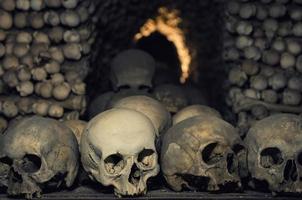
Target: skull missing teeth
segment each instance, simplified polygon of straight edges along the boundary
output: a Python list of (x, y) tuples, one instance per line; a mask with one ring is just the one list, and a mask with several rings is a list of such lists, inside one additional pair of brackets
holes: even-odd
[(89, 122), (82, 136), (80, 148), (82, 161), (84, 168), (88, 173), (90, 177), (106, 186), (114, 186), (116, 195), (119, 196), (129, 195), (130, 196), (144, 194), (147, 190), (147, 181), (149, 178), (157, 175), (159, 171), (158, 156), (155, 147), (155, 143), (156, 131), (151, 121), (143, 114), (133, 110), (125, 109), (117, 109), (113, 108), (98, 115)]
[(302, 193), (302, 119), (300, 116), (291, 114), (276, 114), (259, 121), (251, 127), (245, 139), (245, 141), (248, 151), (248, 167), (256, 187), (261, 183), (265, 183), (272, 192)]
[(154, 75), (155, 69), (155, 61), (153, 57), (147, 53), (141, 50), (134, 49), (130, 49), (120, 53), (113, 60), (111, 64), (111, 74), (110, 79), (113, 87), (115, 91), (128, 88), (135, 89), (143, 90), (152, 88), (152, 80)]
[(200, 115), (200, 116), (193, 117), (178, 123), (168, 130), (163, 139), (163, 144), (161, 154), (161, 165), (164, 177), (173, 190), (177, 191), (181, 191), (184, 187), (193, 190), (205, 190), (212, 191), (237, 189), (241, 187), (241, 183), (239, 175), (241, 171), (241, 167), (244, 167), (246, 159), (246, 151), (238, 134), (232, 126), (223, 120), (213, 116)]
[(9, 195), (25, 195), (26, 198), (31, 198), (35, 195), (39, 196), (44, 186), (50, 187), (54, 186), (59, 187), (64, 179), (66, 183), (66, 186), (70, 187), (72, 185), (77, 174), (79, 164), (78, 159), (79, 153), (76, 139), (70, 129), (61, 123), (52, 119), (35, 116), (34, 117), (24, 118), (16, 122), (13, 126), (9, 127), (3, 136), (3, 145), (0, 162), (10, 166), (10, 172), (7, 191)]

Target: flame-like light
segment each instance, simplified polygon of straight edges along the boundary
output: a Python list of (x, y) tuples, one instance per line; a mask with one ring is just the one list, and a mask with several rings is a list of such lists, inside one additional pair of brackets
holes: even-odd
[(164, 35), (170, 41), (175, 45), (177, 52), (181, 65), (182, 74), (180, 78), (180, 83), (185, 83), (185, 82), (189, 76), (189, 72), (191, 60), (191, 58), (188, 47), (186, 45), (184, 33), (179, 27), (180, 22), (181, 24), (181, 19), (177, 10), (169, 10), (165, 7), (161, 7), (158, 11), (158, 16), (153, 19), (148, 19), (144, 25), (140, 28), (140, 32), (135, 35), (134, 40), (137, 41), (144, 37), (147, 37), (153, 33), (158, 32)]

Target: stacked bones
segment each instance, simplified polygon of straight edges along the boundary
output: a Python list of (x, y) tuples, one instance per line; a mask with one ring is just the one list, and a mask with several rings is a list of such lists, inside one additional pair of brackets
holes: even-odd
[[(172, 190), (179, 191), (183, 189), (197, 190), (220, 191), (227, 187), (229, 183), (234, 184), (231, 189), (239, 189), (241, 185), (239, 174), (239, 163), (245, 154), (244, 146), (235, 128), (230, 124), (221, 119), (221, 115), (215, 110), (206, 106), (196, 105), (187, 107), (179, 111), (172, 119), (166, 105), (144, 93), (139, 93), (139, 95), (129, 96), (111, 101), (111, 107), (93, 117), (87, 124), (77, 122), (77, 127), (69, 123), (36, 116), (29, 118), (24, 118), (12, 124), (4, 134), (0, 135), (0, 172), (1, 176), (0, 184), (7, 186), (7, 194), (12, 195), (23, 195), (27, 198), (39, 196), (49, 188), (48, 181), (56, 183), (64, 178), (68, 188), (73, 184), (78, 170), (79, 160), (77, 144), (79, 145), (83, 167), (92, 180), (105, 186), (113, 186), (115, 195), (120, 196), (133, 196), (146, 194), (148, 187), (147, 183), (148, 179), (157, 175), (160, 169), (159, 164), (162, 165), (163, 174)], [(138, 50), (131, 49), (120, 54), (114, 59), (112, 68), (118, 68), (121, 60), (125, 64), (134, 64), (135, 67), (126, 70), (112, 71), (116, 81), (113, 85), (119, 87), (125, 84), (129, 85), (130, 90), (136, 90), (142, 84), (149, 85), (153, 75), (145, 76), (154, 63), (152, 57)], [(161, 164), (159, 162), (158, 151), (162, 150)], [(119, 93), (108, 93), (114, 96), (119, 97)], [(140, 79), (133, 79), (133, 75), (139, 75)], [(57, 189), (60, 184), (51, 184)], [(177, 154), (183, 158), (175, 160)], [(200, 184), (198, 180), (209, 180)], [(37, 159), (42, 162), (40, 168)], [(124, 79), (126, 74), (130, 79)], [(60, 142), (55, 141), (60, 137)], [(45, 143), (45, 137), (49, 139)]]
[(283, 112), (296, 113), (301, 113), (302, 69), (302, 43), (301, 39), (302, 33), (302, 2), (299, 0), (287, 1), (289, 0), (275, 0), (247, 1), (233, 0), (228, 2), (226, 9), (226, 28), (224, 58), (231, 68), (229, 72), (229, 82), (231, 86), (228, 97), (228, 104), (232, 107), (238, 118), (238, 126), (240, 126), (242, 137), (254, 122), (272, 114)]
[(93, 15), (96, 8), (95, 2), (87, 0), (4, 0), (0, 2), (0, 71), (1, 77), (0, 81), (1, 85), (0, 110), (2, 115), (1, 120), (1, 128), (5, 128), (7, 121), (20, 115), (33, 114), (55, 118), (63, 118), (73, 111), (78, 113), (72, 117), (77, 117), (85, 108), (85, 92), (86, 86), (83, 81), (88, 71), (91, 46), (95, 39), (95, 19)]
[[(302, 162), (301, 143), (302, 139), (301, 130), (302, 119), (299, 115), (283, 114), (271, 116), (257, 122), (250, 130), (244, 143), (241, 139), (236, 128), (224, 120), (219, 112), (209, 107), (202, 105), (192, 105), (178, 111), (172, 118), (167, 107), (159, 101), (141, 94), (117, 99), (112, 104), (111, 108), (94, 116), (87, 124), (78, 120), (70, 120), (63, 123), (57, 120), (36, 116), (29, 118), (24, 118), (11, 124), (5, 133), (0, 135), (0, 185), (7, 187), (7, 193), (12, 196), (23, 195), (28, 199), (36, 196), (40, 197), (42, 192), (46, 192), (50, 187), (57, 190), (64, 181), (67, 188), (73, 185), (78, 172), (80, 157), (84, 169), (92, 180), (104, 186), (113, 186), (114, 192), (118, 197), (144, 195), (148, 190), (148, 179), (157, 175), (161, 167), (162, 173), (169, 187), (175, 191), (181, 191), (185, 189), (207, 191), (235, 191), (242, 188), (241, 178), (247, 178), (250, 172), (254, 186), (258, 185), (256, 180), (266, 181), (269, 191), (277, 192), (301, 193), (301, 168)], [(148, 65), (141, 65), (137, 61), (135, 69), (147, 69), (151, 66), (150, 57), (134, 50), (130, 50), (119, 54), (126, 63), (133, 63), (134, 56), (138, 54), (137, 60), (145, 60)], [(121, 79), (126, 74), (119, 70), (120, 74), (115, 74), (117, 87), (126, 82), (134, 89), (142, 83), (131, 79)], [(140, 73), (140, 78), (146, 78), (146, 70), (135, 70), (135, 73)], [(127, 56), (128, 60), (122, 55), (129, 55), (130, 52), (132, 56)], [(112, 63), (118, 64), (119, 58)], [(288, 141), (288, 134), (293, 139)], [(117, 93), (110, 93), (114, 97)]]

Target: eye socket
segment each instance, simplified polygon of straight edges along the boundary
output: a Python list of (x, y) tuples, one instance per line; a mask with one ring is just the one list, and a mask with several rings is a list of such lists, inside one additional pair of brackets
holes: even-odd
[(150, 89), (150, 87), (145, 85), (141, 85), (137, 88), (140, 90), (145, 90), (149, 91)]
[(23, 160), (21, 167), (22, 170), (26, 173), (34, 173), (38, 171), (39, 171), (40, 168), (42, 163), (40, 157), (39, 157), (36, 155), (31, 154), (27, 154), (23, 157), (22, 161)]
[(205, 163), (209, 165), (212, 165), (217, 163), (223, 158), (224, 152), (222, 146), (215, 142), (216, 143), (211, 143), (206, 146), (202, 151), (202, 158)]
[(153, 168), (155, 163), (155, 159), (156, 155), (154, 150), (150, 149), (144, 149), (139, 153), (138, 158), (139, 165), (141, 168), (148, 169)]
[(269, 147), (271, 148), (267, 148), (261, 151), (260, 155), (261, 157), (260, 162), (261, 166), (265, 168), (269, 168), (275, 165), (279, 165), (283, 163), (284, 161), (283, 156), (282, 158), (282, 154), (280, 150), (281, 149), (279, 149), (275, 147)]
[(11, 166), (13, 164), (13, 160), (10, 158), (6, 156), (1, 158), (0, 159), (0, 163), (2, 163), (6, 165)]
[(298, 164), (301, 165), (302, 165), (302, 153), (301, 151), (298, 155), (297, 160)]
[(130, 89), (130, 86), (128, 85), (122, 85), (118, 87), (118, 91)]
[(117, 153), (118, 154), (113, 154), (109, 156), (104, 160), (105, 164), (105, 168), (108, 173), (111, 174), (118, 174), (122, 171), (125, 166), (125, 163), (122, 155)]

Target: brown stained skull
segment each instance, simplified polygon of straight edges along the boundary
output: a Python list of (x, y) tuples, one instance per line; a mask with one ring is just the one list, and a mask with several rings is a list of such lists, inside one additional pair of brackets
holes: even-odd
[(7, 194), (12, 195), (25, 195), (26, 198), (31, 198), (35, 195), (39, 197), (44, 187), (59, 187), (64, 180), (67, 187), (70, 187), (73, 183), (77, 174), (79, 164), (78, 161), (79, 155), (77, 141), (71, 130), (60, 122), (49, 118), (35, 116), (33, 117), (23, 118), (7, 129), (3, 136), (3, 147), (1, 150), (1, 157), (0, 162), (10, 166), (10, 169)]
[(273, 192), (302, 193), (302, 120), (301, 116), (290, 114), (276, 114), (257, 122), (251, 128), (246, 136), (245, 141), (248, 151), (248, 167), (255, 184), (265, 182), (270, 190)]
[(151, 121), (146, 116), (139, 112), (129, 109), (115, 108), (106, 111), (94, 117), (88, 124), (82, 136), (80, 148), (83, 167), (92, 179), (97, 181), (106, 186), (113, 186), (116, 195), (120, 197), (125, 196), (141, 195), (147, 193), (147, 180), (152, 177), (157, 175), (159, 172), (158, 155), (155, 148), (155, 143), (156, 131)]
[(211, 116), (196, 116), (183, 121), (170, 128), (163, 138), (163, 144), (161, 154), (161, 165), (164, 177), (173, 190), (180, 191), (185, 188), (196, 190), (200, 190), (217, 191), (222, 190), (230, 186), (234, 189), (241, 188), (241, 183), (239, 174), (246, 161), (246, 152), (243, 144), (237, 132), (231, 125), (219, 118)]
[(110, 79), (113, 87), (115, 91), (123, 89), (128, 89), (143, 90), (152, 88), (152, 82), (155, 70), (155, 61), (153, 57), (147, 53), (141, 50), (135, 49), (131, 49), (124, 51), (117, 55), (113, 60), (111, 64), (111, 72)]

